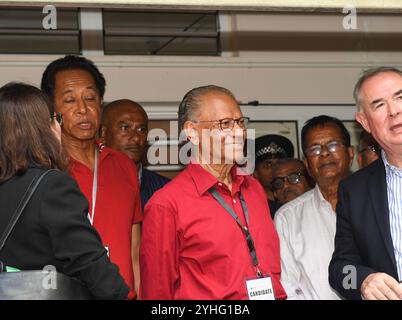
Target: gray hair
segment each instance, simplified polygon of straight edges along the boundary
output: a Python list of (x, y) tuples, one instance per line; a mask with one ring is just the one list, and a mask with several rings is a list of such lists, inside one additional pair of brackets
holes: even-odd
[(226, 95), (230, 97), (235, 101), (237, 101), (232, 92), (225, 88), (219, 86), (213, 85), (206, 85), (208, 86), (203, 86), (195, 88), (186, 93), (184, 97), (179, 106), (178, 116), (179, 128), (179, 133), (183, 129), (185, 121), (194, 120), (196, 113), (200, 111), (199, 109), (202, 103), (202, 97), (208, 93), (214, 92)]
[(362, 110), (361, 109), (361, 98), (360, 96), (362, 87), (365, 81), (381, 73), (390, 72), (392, 72), (398, 74), (402, 77), (402, 71), (394, 67), (380, 66), (381, 67), (376, 67), (365, 70), (363, 72), (356, 83), (354, 88), (353, 95), (358, 111)]

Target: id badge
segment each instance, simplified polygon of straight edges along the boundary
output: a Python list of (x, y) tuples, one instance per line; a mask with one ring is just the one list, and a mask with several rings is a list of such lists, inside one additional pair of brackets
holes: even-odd
[(275, 300), (274, 290), (273, 287), (272, 280), (270, 276), (267, 276), (267, 277), (248, 280), (246, 282), (247, 291), (249, 299), (250, 300)]

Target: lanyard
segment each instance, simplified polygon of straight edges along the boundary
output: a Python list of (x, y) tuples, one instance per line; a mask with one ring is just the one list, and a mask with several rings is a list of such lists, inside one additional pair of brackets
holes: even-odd
[(139, 165), (138, 172), (139, 186), (141, 187), (142, 178), (143, 168), (142, 164), (140, 163)]
[(95, 156), (94, 171), (93, 176), (92, 195), (92, 202), (91, 213), (92, 214), (88, 213), (88, 218), (91, 224), (92, 225), (93, 225), (95, 213), (96, 199), (97, 192), (98, 172), (98, 159), (99, 151), (98, 153), (98, 148), (96, 145), (95, 150)]
[[(242, 225), (237, 215), (232, 209), (225, 201), (222, 197), (214, 187), (208, 189), (211, 194), (218, 202), (235, 220), (242, 230), (246, 238), (247, 245), (252, 259), (253, 260), (253, 264), (257, 271), (257, 276), (262, 279), (263, 275), (259, 269), (259, 264), (258, 259), (256, 254), (256, 250), (254, 245), (254, 241), (248, 228)], [(244, 199), (241, 193), (239, 193), (239, 196), (245, 217), (247, 225), (249, 225), (249, 221), (248, 210)]]

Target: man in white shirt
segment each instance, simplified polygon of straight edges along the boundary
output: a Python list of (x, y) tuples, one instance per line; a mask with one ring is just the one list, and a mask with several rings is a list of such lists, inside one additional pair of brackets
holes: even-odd
[(322, 115), (308, 120), (302, 130), (302, 144), (306, 166), (310, 175), (316, 182), (316, 187), (283, 206), (276, 212), (275, 223), (280, 240), (280, 248), (282, 272), (281, 280), (289, 299), (321, 299), (325, 300), (340, 299), (335, 291), (330, 287), (328, 279), (328, 267), (334, 248), (334, 242), (336, 227), (336, 217), (335, 210), (337, 202), (337, 190), (340, 181), (349, 174), (350, 167), (353, 161), (354, 150), (350, 143), (350, 135), (340, 120), (332, 117)]

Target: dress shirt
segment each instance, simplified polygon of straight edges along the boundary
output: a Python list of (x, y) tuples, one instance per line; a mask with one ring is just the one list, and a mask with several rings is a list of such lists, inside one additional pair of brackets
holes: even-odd
[(239, 191), (243, 196), (248, 210), (249, 220), (248, 228), (254, 240), (257, 255), (262, 273), (271, 275), (276, 299), (285, 299), (286, 295), (280, 283), (280, 271), (279, 240), (270, 217), (268, 205), (264, 191), (256, 179), (250, 176), (237, 175), (236, 166), (231, 170), (232, 186), (231, 191), (222, 183), (198, 164), (191, 163), (177, 177), (155, 193), (145, 207), (143, 223), (143, 234), (140, 251), (141, 277), (140, 297), (144, 299), (247, 299), (246, 280), (256, 277), (256, 271), (242, 230), (231, 215), (215, 200), (208, 190), (213, 186), (236, 214), (242, 224), (247, 225), (239, 197)]
[(402, 280), (402, 169), (396, 167), (388, 163), (384, 151), (382, 151), (382, 159), (384, 163), (386, 172), (387, 191), (389, 211), (390, 230), (393, 244), (396, 263), (398, 275), (399, 277), (398, 281)]
[[(112, 262), (118, 265), (121, 274), (130, 287), (129, 299), (135, 298), (136, 296), (132, 263), (131, 247), (132, 241), (132, 225), (140, 223), (142, 219), (138, 178), (136, 168), (130, 159), (125, 154), (102, 145), (98, 145), (101, 152), (99, 156), (99, 163), (98, 182), (94, 221), (94, 226), (100, 235), (104, 246), (108, 248), (110, 258)], [(92, 203), (93, 179), (94, 172), (84, 164), (70, 157), (70, 175), (74, 177), (78, 184), (81, 191), (85, 196), (89, 203), (91, 212)]]
[(307, 300), (327, 300), (340, 299), (333, 289), (330, 286), (328, 279), (328, 268), (334, 249), (334, 242), (336, 227), (336, 215), (329, 202), (325, 200), (317, 184), (316, 187), (284, 205), (278, 210), (275, 216), (275, 224), (280, 240), (280, 248), (282, 272), (281, 281), (288, 295), (288, 299)]

